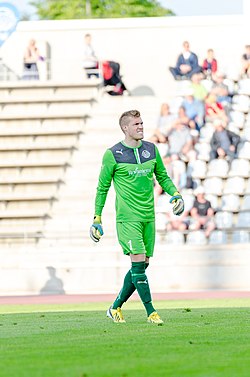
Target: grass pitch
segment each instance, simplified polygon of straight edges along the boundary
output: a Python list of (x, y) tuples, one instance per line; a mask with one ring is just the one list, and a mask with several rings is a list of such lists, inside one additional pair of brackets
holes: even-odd
[(127, 324), (115, 324), (106, 317), (107, 304), (83, 304), (73, 305), (1, 306), (0, 311), (0, 377), (22, 377), (166, 377), (194, 376), (199, 377), (250, 377), (250, 299), (229, 300), (177, 301), (154, 303), (165, 323), (162, 327), (147, 323), (145, 313), (140, 303), (131, 302), (124, 305), (124, 313)]

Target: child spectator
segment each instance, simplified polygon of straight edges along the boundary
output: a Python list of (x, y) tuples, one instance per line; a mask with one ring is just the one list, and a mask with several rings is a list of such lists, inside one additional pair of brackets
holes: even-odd
[(205, 196), (205, 192), (203, 187), (198, 187), (195, 191), (195, 195), (196, 197), (193, 206), (190, 211), (191, 222), (189, 228), (191, 230), (197, 230), (204, 229), (205, 233), (205, 236), (208, 238), (213, 230), (215, 229), (215, 223), (213, 219), (214, 213), (214, 211), (211, 205), (210, 201), (206, 200)]
[(214, 75), (217, 71), (218, 68), (217, 61), (214, 56), (214, 50), (210, 48), (210, 49), (207, 50), (207, 56), (204, 60), (202, 66), (203, 72), (206, 78), (211, 79), (213, 79)]

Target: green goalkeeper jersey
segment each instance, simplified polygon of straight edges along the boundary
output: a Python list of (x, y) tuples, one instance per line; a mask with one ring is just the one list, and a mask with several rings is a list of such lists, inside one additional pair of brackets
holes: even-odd
[(168, 175), (158, 150), (154, 144), (146, 141), (142, 141), (140, 146), (135, 148), (130, 147), (121, 142), (108, 149), (103, 156), (102, 166), (99, 178), (95, 203), (95, 215), (101, 215), (106, 200), (107, 194), (113, 180), (116, 196), (116, 218), (117, 222), (124, 222), (141, 221), (143, 222), (154, 221), (155, 217), (154, 202), (154, 175), (165, 192), (172, 196), (177, 191), (177, 189)]

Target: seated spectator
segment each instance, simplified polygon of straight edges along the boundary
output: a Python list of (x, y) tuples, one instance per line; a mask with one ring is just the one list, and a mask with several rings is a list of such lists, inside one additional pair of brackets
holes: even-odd
[(210, 48), (210, 49), (207, 50), (207, 56), (204, 60), (202, 65), (202, 69), (204, 74), (207, 79), (213, 79), (214, 75), (217, 71), (218, 67), (217, 66), (217, 61), (214, 56), (214, 50)]
[(205, 109), (204, 102), (196, 99), (194, 98), (193, 91), (191, 88), (186, 94), (183, 101), (181, 106), (184, 108), (189, 119), (195, 122), (199, 129), (204, 125), (205, 111)]
[(193, 91), (193, 95), (196, 100), (204, 101), (207, 96), (208, 92), (204, 85), (201, 82), (203, 78), (201, 74), (199, 73), (194, 73), (191, 78), (191, 88)]
[(190, 51), (190, 46), (188, 41), (184, 41), (183, 44), (183, 51), (178, 57), (177, 62), (175, 67), (169, 67), (169, 69), (173, 76), (176, 80), (183, 79), (190, 79), (193, 73), (195, 73), (202, 72), (202, 68), (200, 67), (198, 63), (198, 59), (197, 55), (193, 52)]
[(23, 75), (22, 79), (25, 80), (39, 80), (38, 62), (39, 60), (43, 61), (44, 59), (40, 54), (38, 48), (34, 39), (31, 39), (26, 49), (25, 49), (23, 65)]
[(158, 120), (156, 129), (154, 130), (153, 134), (150, 139), (153, 143), (166, 143), (167, 141), (167, 136), (172, 126), (172, 125), (176, 118), (176, 115), (175, 115), (171, 113), (169, 105), (167, 103), (163, 103), (161, 106), (160, 113)]
[(184, 125), (180, 122), (176, 121), (173, 125), (168, 135), (168, 145), (169, 147), (168, 152), (171, 156), (176, 154), (176, 158), (180, 158), (184, 161), (188, 161), (190, 157), (189, 158), (190, 153), (192, 155), (194, 152), (192, 140), (192, 137), (190, 133), (190, 129), (185, 125)]
[(241, 78), (250, 78), (250, 45), (246, 45), (245, 48), (245, 52), (242, 56), (241, 63)]
[(83, 67), (85, 70), (87, 77), (88, 78), (95, 77), (99, 78), (99, 74), (97, 70), (99, 66), (98, 59), (96, 55), (92, 46), (91, 41), (92, 39), (90, 34), (86, 34), (84, 38), (85, 45), (84, 48)]
[(118, 62), (112, 61), (104, 61), (103, 60), (102, 65), (103, 83), (104, 87), (107, 87), (107, 93), (112, 96), (116, 96), (123, 95), (124, 91), (128, 91), (122, 79), (122, 77), (120, 73), (120, 65)]
[(210, 201), (206, 200), (205, 196), (205, 192), (203, 188), (204, 187), (198, 187), (195, 191), (195, 200), (193, 206), (190, 211), (190, 224), (189, 229), (192, 230), (197, 230), (204, 229), (205, 233), (205, 235), (207, 238), (209, 237), (211, 232), (215, 229), (215, 223), (213, 219), (214, 213), (214, 211), (211, 205)]
[(226, 77), (224, 73), (218, 71), (214, 76), (214, 83), (211, 89), (211, 94), (213, 94), (216, 96), (217, 100), (217, 102), (221, 103), (225, 106), (229, 106), (231, 103), (231, 99), (228, 86), (224, 81)]
[(226, 122), (228, 121), (228, 117), (223, 105), (217, 101), (216, 95), (210, 93), (207, 97), (205, 101), (205, 118), (206, 122), (212, 122), (217, 119), (219, 118), (225, 121)]
[(226, 129), (226, 122), (221, 119), (216, 119), (214, 123), (215, 130), (212, 136), (210, 143), (211, 147), (210, 158), (212, 159), (221, 158), (225, 158), (231, 161), (237, 156), (237, 148), (240, 141), (240, 136), (231, 131)]
[(178, 231), (186, 231), (188, 228), (188, 221), (185, 215), (183, 214), (180, 216), (175, 216), (170, 212), (168, 212), (167, 215), (167, 219), (168, 221), (166, 226), (166, 230), (169, 231), (177, 230)]

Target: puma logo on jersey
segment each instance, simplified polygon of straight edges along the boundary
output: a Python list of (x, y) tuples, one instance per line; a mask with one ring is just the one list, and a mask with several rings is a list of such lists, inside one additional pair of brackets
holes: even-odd
[(117, 150), (116, 153), (118, 153), (122, 155), (123, 155), (123, 153), (122, 148), (121, 150)]

